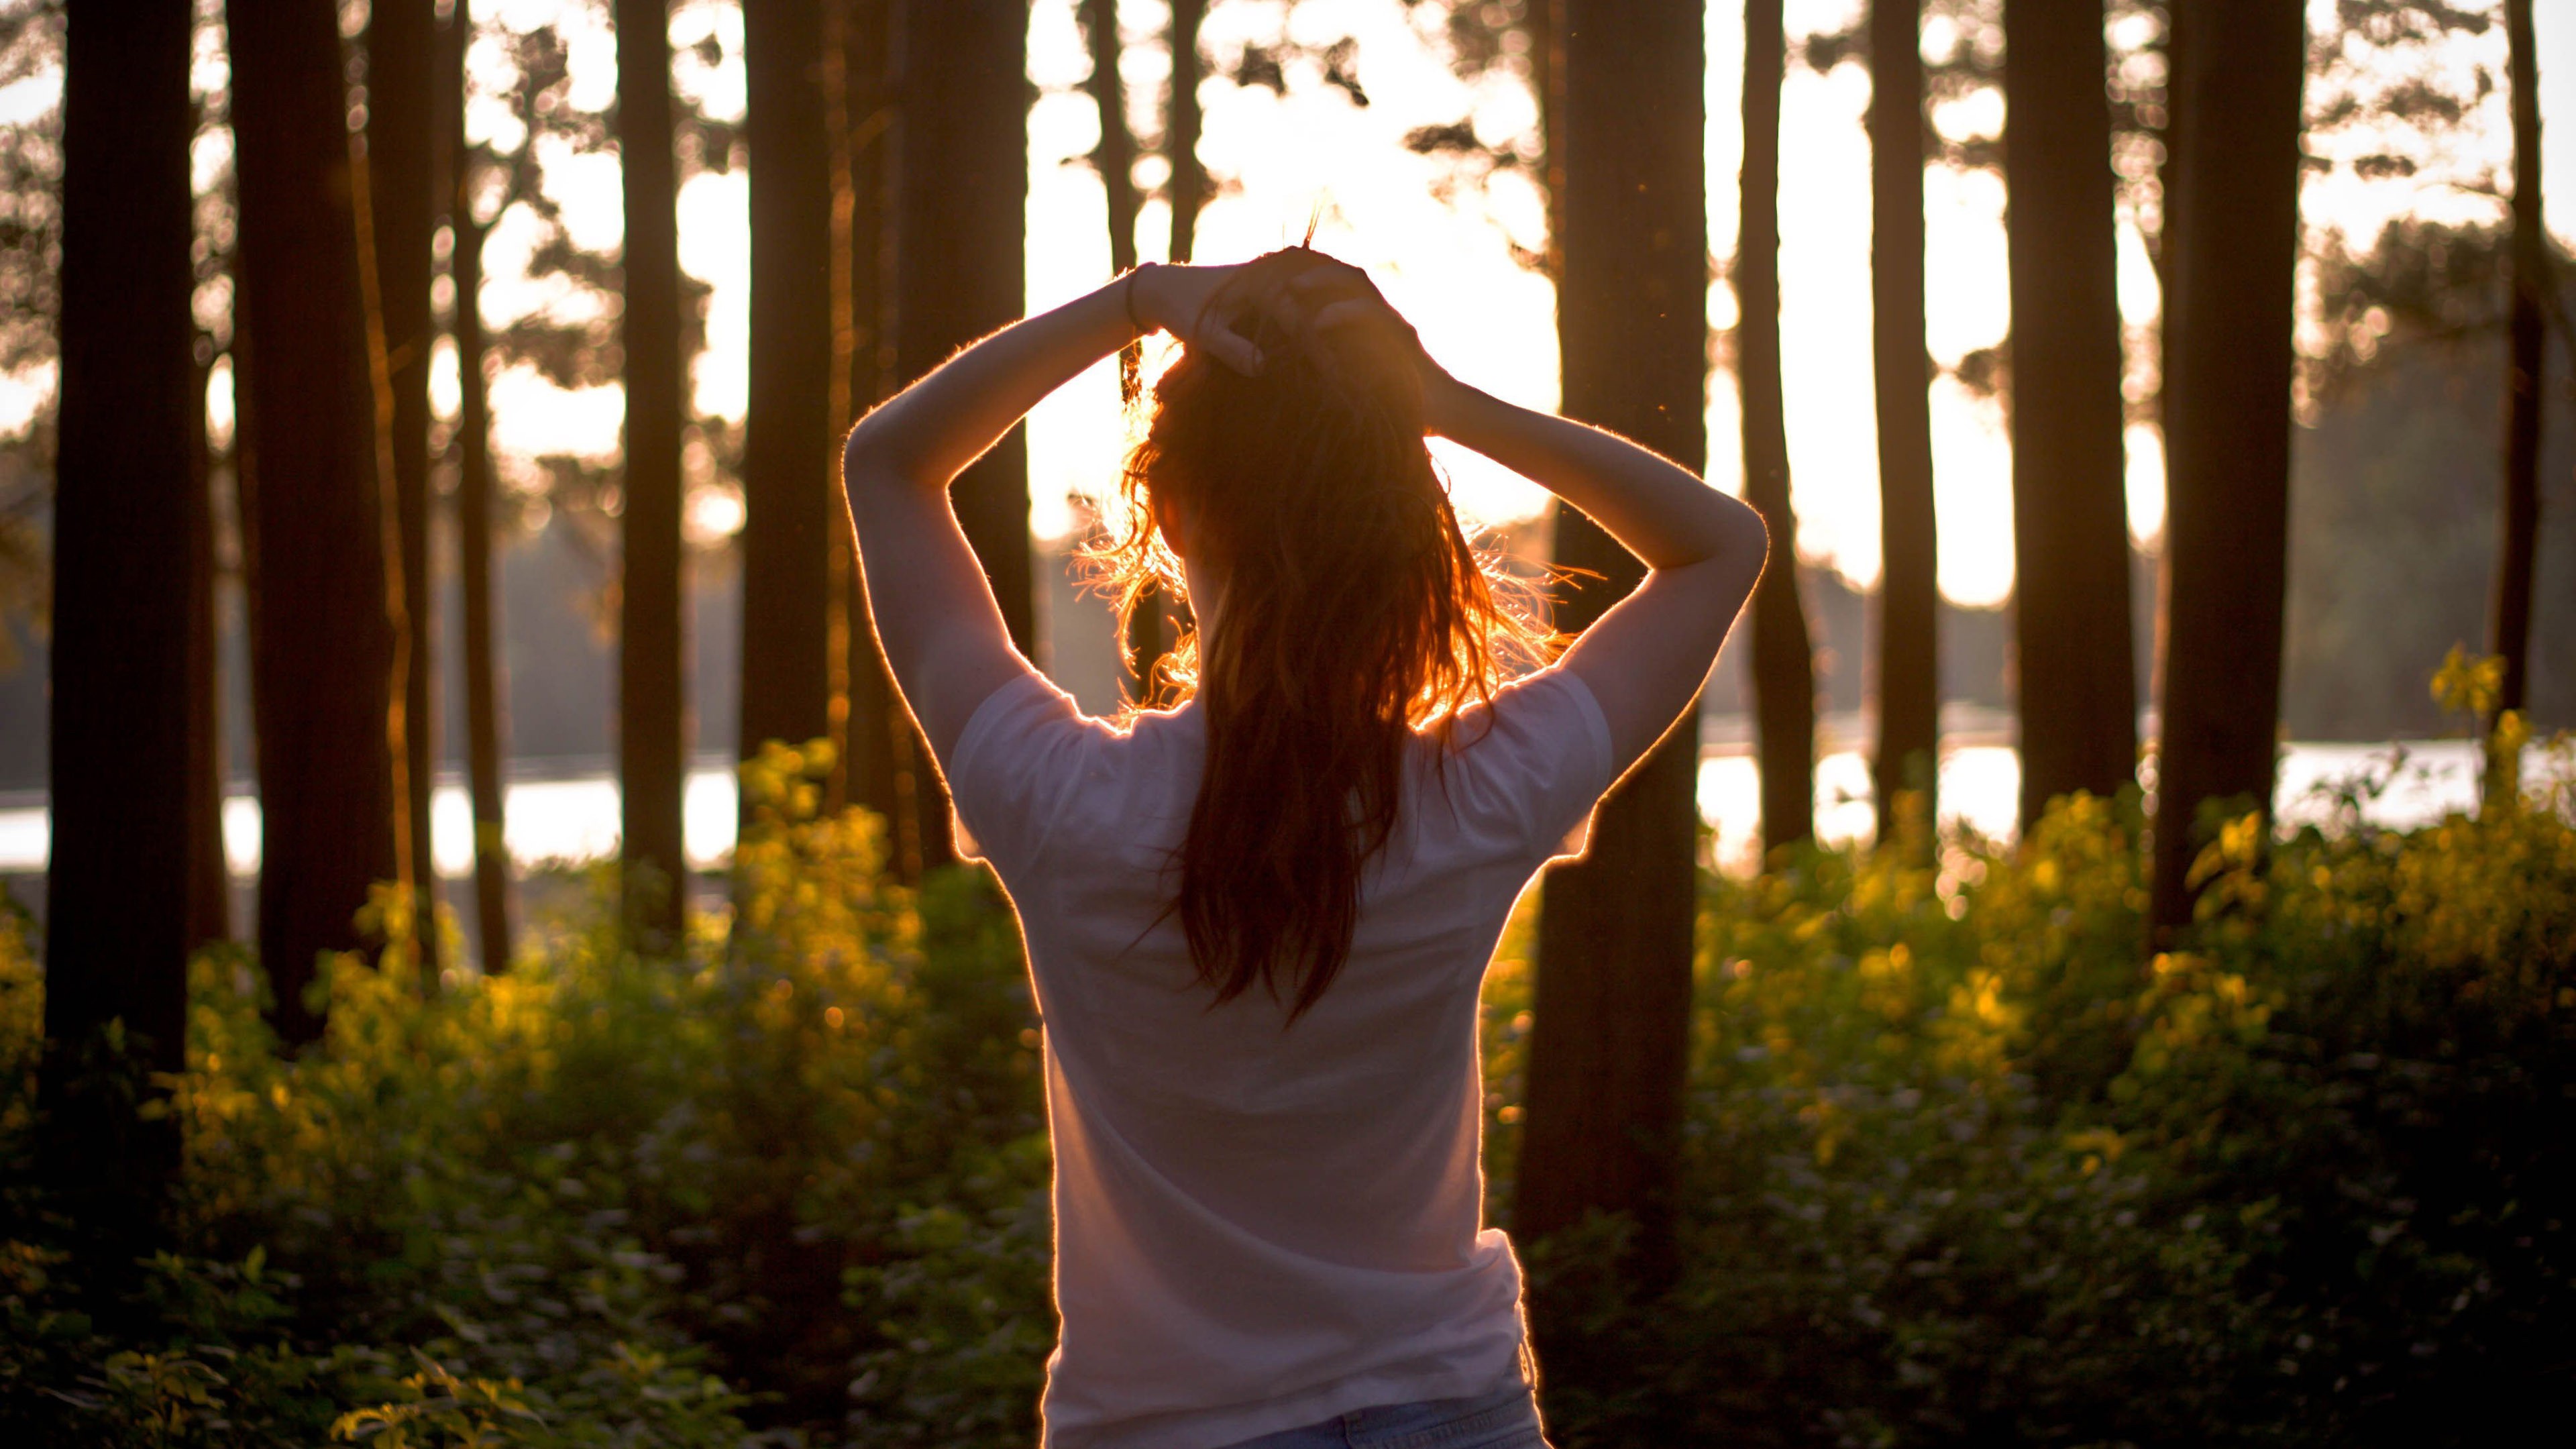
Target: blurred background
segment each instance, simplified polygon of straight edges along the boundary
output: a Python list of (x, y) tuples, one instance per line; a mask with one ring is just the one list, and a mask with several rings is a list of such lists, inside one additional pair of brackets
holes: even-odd
[[(1170, 254), (1175, 185), (1190, 188), (1198, 259), (1235, 261), (1304, 236), (1371, 272), (1458, 374), (1513, 401), (1552, 408), (1559, 391), (1544, 144), (1528, 18), (1518, 0), (1218, 0), (1196, 16), (1194, 176), (1175, 177), (1172, 9), (1156, 0), (1028, 6), (1025, 241), (1018, 292), (1033, 311), (1100, 284), (1119, 261)], [(2450, 645), (2483, 640), (2493, 567), (2513, 140), (2501, 24), (2404, 21), (2411, 7), (2312, 2), (2295, 302), (2295, 433), (2282, 712), (2284, 805), (2390, 742), (2455, 734), (2422, 682)], [(618, 49), (607, 0), (509, 0), (475, 7), (463, 42), (461, 139), (481, 260), (474, 297), (489, 415), (491, 565), (508, 851), (522, 862), (613, 854), (621, 827), (616, 775), (622, 423)], [(1796, 542), (1816, 655), (1818, 828), (1828, 840), (1867, 839), (1877, 820), (1866, 760), (1881, 553), (1877, 419), (1871, 367), (1869, 68), (1859, 0), (1791, 0), (1780, 108), (1780, 360)], [(1942, 815), (2003, 835), (2016, 825), (2015, 584), (2001, 5), (1945, 0), (1925, 8), (1924, 332), (1938, 553)], [(683, 0), (669, 14), (681, 327), (687, 860), (720, 870), (738, 817), (730, 766), (740, 753), (745, 425), (755, 374), (744, 13), (738, 3)], [(32, 908), (47, 856), (47, 618), (64, 19), (43, 0), (16, 0), (0, 20), (0, 873)], [(231, 249), (236, 170), (223, 16), (201, 5), (195, 59), (196, 322), (213, 524), (226, 856), (247, 918), (261, 841), (242, 571)], [(2138, 698), (2149, 705), (2166, 472), (2158, 410), (2164, 11), (2126, 2), (2109, 6), (2126, 493)], [(1040, 407), (1027, 426), (1035, 660), (1095, 713), (1115, 712), (1124, 677), (1107, 605), (1081, 592), (1072, 558), (1115, 476), (1130, 426), (1108, 362)], [(474, 857), (456, 502), (462, 455), (455, 229), (440, 220), (432, 255), (424, 548), (428, 855), (457, 903)], [(1732, 371), (1744, 28), (1738, 4), (1707, 7), (1708, 477), (1741, 490), (1740, 392)], [(2562, 324), (2549, 329), (2528, 713), (2544, 730), (2576, 716), (2576, 401)], [(1749, 869), (1761, 825), (1742, 630), (1704, 695), (1699, 800), (1720, 866)], [(1546, 496), (1480, 459), (1443, 447), (1462, 516), (1527, 557), (1544, 553)], [(2542, 126), (2576, 115), (2576, 15), (2544, 4), (2535, 13)], [(2417, 820), (2475, 795), (2466, 744), (2416, 751), (2435, 773), (2380, 806)], [(367, 8), (339, 7), (363, 109)], [(1106, 168), (1117, 164), (1126, 244), (1113, 250)], [(2546, 180), (2576, 185), (2576, 146), (2546, 153)], [(1114, 65), (1115, 140), (1103, 132), (1101, 59)], [(1114, 11), (1113, 40), (1085, 27)]]
[[(1700, 701), (1599, 807), (1584, 858), (1541, 873), (1485, 963), (1477, 1016), (1484, 1221), (1510, 1230), (1559, 1445), (2484, 1444), (2483, 1416), (2549, 1423), (2576, 1356), (2576, 410), (2567, 274), (2576, 180), (2576, 6), (2520, 0), (0, 0), (0, 1441), (1026, 1448), (1056, 1335), (1047, 1042), (1010, 900), (954, 854), (945, 800), (865, 627), (836, 470), (850, 420), (974, 339), (1155, 259), (1231, 262), (1305, 238), (1364, 267), (1468, 382), (1634, 436), (1759, 508), (1781, 545)], [(1150, 342), (1077, 377), (950, 490), (1016, 644), (1096, 714), (1142, 698), (1181, 621), (1168, 599), (1117, 620), (1080, 568), (1168, 345)], [(1438, 445), (1462, 518), (1577, 631), (1643, 572), (1593, 524), (1481, 459)]]

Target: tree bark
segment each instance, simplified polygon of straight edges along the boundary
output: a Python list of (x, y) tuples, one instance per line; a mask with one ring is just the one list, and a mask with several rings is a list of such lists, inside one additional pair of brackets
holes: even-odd
[[(1585, 860), (1550, 870), (1543, 885), (1525, 1126), (1512, 1227), (1525, 1240), (1547, 1236), (1597, 1210), (1634, 1216), (1636, 1273), (1651, 1284), (1672, 1271), (1675, 1172), (1685, 1060), (1695, 905), (1697, 710), (1695, 704), (1599, 808)], [(1696, 471), (1704, 462), (1707, 274), (1703, 156), (1703, 30), (1699, 9), (1593, 2), (1562, 6), (1563, 224), (1559, 317), (1565, 415), (1612, 429)], [(1569, 633), (1585, 627), (1641, 581), (1645, 567), (1588, 518), (1559, 507), (1555, 559), (1602, 575), (1567, 598), (1556, 624)], [(1541, 1341), (1562, 1327), (1538, 1304)]]
[(397, 877), (387, 725), (393, 634), (387, 608), (372, 395), (356, 249), (341, 42), (333, 0), (237, 0), (227, 9), (239, 203), (238, 373), (244, 395), (238, 451), (252, 542), (255, 719), (263, 824), (259, 933), (281, 1039), (299, 1045), (319, 1037), (322, 1017), (303, 1000), (320, 953), (361, 947), (356, 921), (374, 883)]
[(821, 0), (747, 0), (744, 11), (751, 250), (749, 401), (745, 432), (740, 754), (749, 761), (772, 739), (798, 746), (830, 732), (831, 661), (828, 629), (831, 555), (842, 509), (835, 499), (838, 467), (833, 410), (832, 171), (825, 107)]
[(2186, 878), (2202, 838), (2194, 823), (2204, 801), (2270, 814), (2279, 712), (2291, 418), (2293, 272), (2298, 238), (2303, 28), (2297, 7), (2223, 5), (2217, 0), (2180, 0), (2175, 9), (2175, 107), (2182, 118), (2173, 163), (2165, 399), (2169, 477), (2161, 715), (2150, 928), (2159, 949), (2191, 920), (2194, 894)]
[(188, 951), (230, 939), (230, 880), (221, 822), (225, 786), (222, 720), (214, 468), (205, 404), (214, 353), (213, 339), (200, 331), (192, 337), (188, 419), (190, 459), (188, 605), (188, 779), (185, 805), (189, 838), (189, 883), (187, 891)]
[(1878, 740), (1872, 773), (1881, 845), (1906, 840), (1908, 810), (1919, 812), (1922, 831), (1916, 849), (1928, 851), (1936, 810), (1939, 687), (1937, 545), (1928, 391), (1931, 369), (1924, 341), (1924, 118), (1919, 0), (1872, 0), (1868, 22), (1872, 89), (1869, 111), (1873, 214), (1872, 258), (1874, 369), (1882, 515), (1882, 565), (1875, 681)]
[[(846, 255), (843, 261), (848, 314), (837, 344), (848, 351), (850, 418), (862, 415), (892, 392), (894, 354), (893, 199), (898, 102), (891, 70), (893, 0), (848, 0), (842, 47), (844, 120), (834, 127), (847, 189)], [(919, 819), (910, 794), (911, 727), (868, 619), (864, 583), (857, 569), (845, 495), (841, 495), (835, 582), (843, 678), (842, 797), (882, 818), (887, 865), (904, 881), (917, 880), (920, 868)]]
[(676, 253), (676, 202), (667, 0), (616, 0), (618, 115), (625, 213), (623, 335), (626, 391), (619, 729), (626, 920), (641, 942), (660, 950), (675, 945), (684, 917), (688, 876), (683, 827), (686, 739), (680, 455), (686, 397)]
[(1081, 16), (1093, 65), (1086, 87), (1098, 112), (1101, 136), (1090, 158), (1104, 186), (1112, 275), (1130, 271), (1137, 263), (1136, 227), (1140, 201), (1132, 175), (1138, 146), (1127, 122), (1126, 93), (1119, 67), (1123, 46), (1118, 26), (1116, 0), (1083, 0)]
[[(1119, 66), (1123, 47), (1117, 26), (1117, 0), (1084, 0), (1082, 14), (1093, 65), (1087, 87), (1099, 116), (1100, 140), (1091, 157), (1103, 184), (1112, 276), (1123, 275), (1137, 265), (1136, 231), (1140, 200), (1132, 177), (1137, 145), (1126, 117), (1126, 93)], [(1159, 589), (1147, 596), (1126, 616), (1123, 658), (1127, 694), (1138, 702), (1150, 702), (1154, 667), (1167, 647)], [(1122, 404), (1133, 407), (1139, 396), (1141, 341), (1119, 350), (1118, 365)], [(1174, 119), (1179, 118), (1180, 13), (1173, 15)], [(1180, 182), (1177, 150), (1172, 157), (1175, 206), (1171, 221), (1173, 241), (1180, 241), (1184, 226), (1176, 203)], [(1195, 143), (1195, 100), (1192, 96), (1193, 151)], [(1191, 59), (1195, 68), (1195, 39), (1193, 31)]]
[(510, 863), (505, 837), (505, 677), (494, 646), (499, 633), (497, 585), (493, 575), (494, 519), (485, 335), (479, 308), (484, 230), (475, 210), (479, 171), (464, 131), (465, 57), (473, 34), (469, 0), (455, 0), (439, 68), (441, 116), (448, 139), (455, 341), (461, 390), (456, 437), (458, 545), (469, 797), (473, 827), (474, 896), (481, 965), (486, 974), (506, 970), (511, 960)]
[[(116, 1250), (109, 1266), (151, 1253), (180, 1147), (174, 1119), (141, 1120), (124, 1089), (167, 1102), (142, 1074), (182, 1068), (193, 846), (190, 803), (193, 696), (204, 685), (191, 654), (191, 557), (203, 515), (191, 454), (192, 361), (189, 72), (191, 5), (171, 0), (108, 7), (101, 0), (70, 14), (64, 66), (64, 167), (50, 739), (51, 857), (46, 877), (45, 1172), (80, 1225)], [(120, 1023), (128, 1054), (114, 1055), (112, 1024)]]
[[(2535, 559), (2539, 527), (2538, 472), (2545, 358), (2544, 307), (2554, 292), (2543, 213), (2541, 134), (2532, 0), (2508, 0), (2505, 5), (2514, 150), (2512, 276), (2501, 533), (2493, 602), (2491, 652), (2504, 659), (2504, 673), (2496, 705), (2498, 712), (2525, 708)], [(2491, 768), (2489, 788), (2518, 795), (2520, 781)]]
[(429, 523), (429, 369), (434, 330), (431, 302), (432, 243), (438, 199), (434, 163), (435, 15), (432, 0), (373, 0), (367, 34), (367, 132), (371, 205), (388, 373), (392, 387), (391, 444), (404, 602), (404, 721), (412, 886), (417, 914), (415, 936), (428, 979), (435, 980), (437, 878), (431, 846), (430, 802), (435, 764)]
[(1171, 0), (1171, 93), (1165, 144), (1171, 169), (1168, 193), (1171, 213), (1168, 259), (1176, 263), (1188, 263), (1194, 255), (1197, 221), (1211, 191), (1209, 176), (1197, 153), (1204, 118), (1197, 91), (1205, 74), (1198, 41), (1208, 0)]
[(2007, 10), (2005, 174), (2010, 198), (2008, 242), (2013, 362), (2011, 404), (2016, 582), (2016, 674), (2021, 730), (2021, 828), (2026, 836), (2051, 800), (2080, 790), (2106, 798), (2135, 783), (2137, 744), (2123, 443), (2122, 364), (2103, 14), (2091, 0), (2011, 0)]
[[(900, 379), (918, 378), (967, 343), (1017, 319), (1024, 311), (1023, 260), (1029, 86), (1025, 71), (1027, 7), (1018, 0), (898, 0), (894, 59), (900, 102), (897, 197), (895, 367)], [(1025, 428), (1017, 427), (956, 480), (950, 495), (960, 523), (985, 572), (1015, 647), (1034, 658), (1035, 646)], [(914, 736), (908, 778), (917, 815), (920, 859), (925, 867), (949, 862), (954, 854), (946, 793)]]
[(1781, 0), (1747, 0), (1740, 229), (1734, 276), (1739, 298), (1736, 363), (1742, 399), (1745, 500), (1763, 516), (1772, 542), (1770, 555), (1751, 603), (1752, 671), (1764, 852), (1813, 839), (1816, 708), (1813, 650), (1800, 590), (1786, 435), (1779, 326), (1778, 221), (1780, 96), (1787, 56)]

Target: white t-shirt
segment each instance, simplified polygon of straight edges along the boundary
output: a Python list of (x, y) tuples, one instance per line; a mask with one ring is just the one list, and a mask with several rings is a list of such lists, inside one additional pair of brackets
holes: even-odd
[(1417, 736), (1394, 838), (1365, 870), (1357, 931), (1346, 965), (1317, 1003), (1294, 1023), (1259, 985), (1218, 1009), (1195, 977), (1177, 915), (1164, 916), (1178, 877), (1171, 868), (1199, 782), (1205, 731), (1195, 706), (1142, 715), (1124, 732), (1092, 717), (1034, 673), (1001, 686), (968, 721), (947, 772), (966, 850), (991, 863), (1019, 911), (1044, 1035), (1044, 1072), (1053, 1144), (1059, 1346), (1048, 1362), (1043, 1442), (1052, 1449), (1207, 1449), (1375, 1405), (1480, 1394), (1518, 1382), (1524, 1337), (1518, 1266), (1504, 1232), (1480, 1228), (1478, 990), (1512, 904), (1541, 864), (1572, 848), (1610, 778), (1613, 748), (1598, 703), (1578, 678), (1553, 668), (1517, 682), (1460, 720), (1444, 771), (1431, 769), (1440, 745)]

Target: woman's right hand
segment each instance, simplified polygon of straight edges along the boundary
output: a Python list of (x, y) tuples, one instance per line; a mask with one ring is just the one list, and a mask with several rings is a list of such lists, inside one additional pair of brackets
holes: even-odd
[(1133, 270), (1120, 284), (1130, 289), (1127, 300), (1131, 317), (1151, 330), (1167, 332), (1191, 347), (1207, 350), (1238, 372), (1249, 376), (1261, 373), (1265, 360), (1258, 346), (1229, 327), (1210, 303), (1247, 271), (1249, 264), (1210, 266), (1150, 262)]

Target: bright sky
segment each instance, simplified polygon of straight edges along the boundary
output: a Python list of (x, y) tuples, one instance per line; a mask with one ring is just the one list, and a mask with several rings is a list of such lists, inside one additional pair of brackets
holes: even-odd
[[(1479, 183), (1401, 147), (1408, 129), (1470, 115), (1484, 140), (1507, 143), (1536, 125), (1526, 88), (1499, 74), (1470, 89), (1447, 66), (1439, 5), (1377, 0), (1216, 0), (1202, 42), (1221, 58), (1248, 42), (1357, 40), (1367, 109), (1293, 65), (1288, 95), (1208, 80), (1202, 157), (1224, 189), (1200, 219), (1200, 260), (1236, 260), (1293, 240), (1319, 215), (1318, 244), (1369, 269), (1439, 357), (1467, 380), (1528, 405), (1552, 406), (1557, 385), (1550, 285), (1513, 263), (1510, 246), (1543, 240), (1541, 197), (1514, 171)], [(1879, 558), (1869, 331), (1867, 77), (1856, 64), (1821, 75), (1793, 69), (1783, 93), (1782, 281), (1785, 388), (1801, 553), (1862, 583), (1875, 580)], [(1073, 0), (1033, 0), (1029, 69), (1040, 95), (1031, 113), (1026, 287), (1032, 311), (1062, 301), (1108, 278), (1101, 183), (1080, 159), (1098, 135)], [(1943, 591), (1960, 603), (1998, 603), (2011, 589), (2009, 450), (1998, 408), (1945, 380), (1934, 385), (1933, 416)], [(1927, 175), (1930, 352), (1944, 365), (2000, 340), (2008, 327), (2001, 178), (1935, 169)], [(696, 363), (700, 409), (737, 420), (745, 407), (748, 233), (743, 175), (698, 175), (680, 197), (681, 265), (713, 287), (707, 352)], [(2405, 211), (2462, 220), (2497, 215), (2498, 203), (2457, 186), (2494, 178), (2510, 147), (2500, 88), (2445, 163), (2409, 180), (2356, 183), (2346, 173), (2309, 183), (2307, 220), (2362, 238)], [(1031, 419), (1033, 522), (1042, 534), (1072, 527), (1065, 496), (1109, 487), (1125, 432), (1106, 365), (1065, 388)], [(491, 399), (505, 468), (550, 451), (613, 457), (621, 402), (615, 387), (568, 395), (524, 369), (497, 378)], [(1711, 251), (1723, 257), (1734, 244), (1742, 0), (1709, 0), (1707, 104)], [(736, 0), (680, 0), (671, 23), (679, 89), (717, 119), (739, 118), (745, 95)], [(476, 18), (489, 28), (560, 27), (570, 46), (572, 105), (602, 111), (613, 101), (616, 58), (604, 7), (573, 0), (480, 0)], [(2548, 170), (2559, 236), (2576, 231), (2576, 6), (2538, 6), (2544, 112), (2553, 125)], [(599, 300), (525, 277), (535, 218), (516, 210), (499, 218), (487, 247), (483, 314), (496, 327), (538, 310), (584, 317)], [(613, 248), (623, 232), (615, 158), (542, 155), (548, 186), (580, 245)], [(1119, 0), (1137, 129), (1157, 131), (1165, 0)], [(1543, 507), (1539, 490), (1471, 456), (1446, 454), (1463, 514), (1497, 523)], [(510, 149), (521, 137), (500, 93), (511, 73), (498, 35), (474, 48), (473, 132)], [(2146, 538), (2162, 519), (2162, 460), (2153, 430), (2131, 430), (2131, 527)], [(1739, 485), (1736, 387), (1719, 372), (1710, 380), (1710, 479), (1731, 490)], [(2142, 242), (2123, 230), (2121, 301), (2132, 324), (2152, 321), (2158, 300)], [(23, 124), (59, 98), (59, 72), (0, 90), (0, 124)], [(1952, 105), (1934, 120), (1950, 134), (1996, 134), (2004, 122), (1999, 94)], [(1862, 0), (1788, 0), (1792, 35), (1843, 28)], [(0, 430), (42, 404), (51, 376), (0, 379)], [(2501, 27), (2443, 56), (2459, 74), (2480, 63), (2502, 73)], [(701, 488), (692, 521), (704, 533), (738, 523), (739, 500)], [(1157, 203), (1139, 219), (1140, 252), (1162, 256), (1169, 218)], [(2311, 136), (2311, 149), (2332, 156), (2374, 149), (2369, 136)], [(435, 386), (441, 412), (454, 408), (454, 354), (442, 346)], [(1710, 292), (1711, 325), (1732, 325), (1734, 298), (1723, 285)], [(2310, 0), (2313, 24), (2331, 25), (2334, 0)], [(1926, 30), (1927, 54), (1954, 43), (1945, 26)], [(722, 58), (705, 66), (691, 48), (712, 37)], [(1161, 161), (1148, 157), (1139, 179), (1159, 180)], [(713, 473), (703, 454), (690, 462), (701, 482)]]

